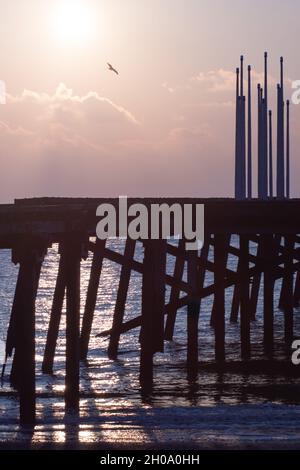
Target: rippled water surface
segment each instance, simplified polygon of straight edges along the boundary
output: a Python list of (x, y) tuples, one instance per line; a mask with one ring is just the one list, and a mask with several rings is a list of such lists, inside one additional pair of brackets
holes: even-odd
[[(96, 337), (97, 333), (110, 328), (117, 292), (120, 267), (112, 262), (104, 261), (91, 337), (88, 362), (81, 365), (81, 387), (80, 418), (65, 415), (63, 398), (65, 361), (65, 305), (63, 312), (53, 376), (41, 375), (41, 367), (59, 258), (56, 245), (49, 250), (43, 266), (36, 307), (37, 413), (37, 425), (33, 434), (18, 427), (18, 402), (14, 392), (10, 389), (8, 377), (11, 363), (7, 367), (3, 386), (0, 390), (0, 443), (17, 441), (38, 443), (117, 442), (130, 442), (193, 441), (210, 442), (230, 439), (232, 444), (235, 440), (252, 439), (285, 439), (295, 443), (300, 435), (299, 416), (300, 392), (299, 379), (253, 370), (249, 373), (222, 373), (202, 371), (196, 383), (188, 383), (186, 376), (185, 364), (186, 350), (186, 309), (179, 310), (174, 341), (166, 344), (165, 353), (155, 355), (155, 388), (152, 396), (146, 400), (141, 397), (138, 380), (139, 353), (138, 330), (132, 330), (122, 336), (118, 361), (110, 361), (106, 354), (108, 339)], [(1, 250), (0, 255), (0, 344), (1, 363), (4, 355), (4, 344), (18, 269), (11, 262), (10, 251)], [(199, 328), (199, 359), (208, 362), (214, 359), (214, 335), (210, 325), (212, 297), (202, 301)], [(239, 324), (231, 324), (229, 320), (232, 289), (226, 289), (226, 357), (228, 361), (238, 360), (240, 355)], [(133, 272), (131, 279), (126, 309), (125, 320), (139, 316), (141, 309), (141, 275)], [(260, 297), (258, 308), (257, 320), (251, 324), (251, 335), (253, 358), (263, 359), (262, 339), (263, 335), (262, 301)], [(275, 309), (275, 324), (276, 356), (280, 359), (286, 358), (286, 352), (282, 341), (283, 331), (283, 313)], [(91, 263), (91, 256), (82, 263), (82, 276), (81, 311), (83, 311)], [(108, 241), (111, 248), (119, 252), (124, 251), (124, 241)], [(299, 311), (295, 310), (295, 335), (300, 336)], [(142, 246), (137, 244), (135, 259), (142, 260), (143, 255)], [(168, 256), (168, 272), (172, 274), (174, 267), (174, 257)], [(278, 302), (280, 284), (276, 284), (275, 295), (275, 307)], [(229, 261), (229, 267), (234, 268), (237, 260), (232, 257)], [(209, 274), (205, 281), (208, 286), (213, 280)]]

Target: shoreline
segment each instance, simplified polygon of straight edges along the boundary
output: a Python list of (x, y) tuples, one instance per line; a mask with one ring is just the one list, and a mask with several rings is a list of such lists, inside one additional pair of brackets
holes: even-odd
[(188, 408), (172, 407), (168, 409), (156, 408), (129, 410), (96, 418), (92, 421), (84, 417), (63, 419), (59, 421), (46, 422), (39, 418), (35, 428), (21, 428), (16, 425), (1, 423), (0, 430), (0, 450), (79, 450), (118, 451), (139, 450), (242, 450), (257, 449), (266, 450), (279, 449), (300, 450), (300, 405), (266, 405), (223, 405), (211, 407), (200, 407)]
[(171, 442), (164, 442), (157, 444), (139, 444), (135, 442), (123, 444), (109, 443), (85, 444), (60, 444), (40, 445), (36, 444), (32, 445), (23, 445), (20, 443), (0, 444), (0, 452), (21, 451), (60, 451), (80, 451), (95, 452), (99, 451), (104, 452), (109, 451), (118, 452), (127, 451), (125, 452), (134, 451), (142, 452), (151, 451), (220, 451), (227, 450), (225, 451), (262, 450), (268, 451), (271, 450), (300, 450), (300, 438), (297, 442), (284, 442), (263, 440), (259, 442), (245, 441), (238, 443), (223, 442), (222, 440), (210, 443), (204, 442), (195, 442), (192, 446), (190, 442)]

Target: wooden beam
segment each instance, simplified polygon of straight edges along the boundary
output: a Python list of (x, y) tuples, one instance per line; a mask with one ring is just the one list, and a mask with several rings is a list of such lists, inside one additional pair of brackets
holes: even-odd
[(250, 334), (250, 320), (249, 287), (249, 278), (248, 274), (249, 266), (248, 256), (249, 250), (249, 238), (245, 235), (240, 235), (240, 274), (241, 278), (240, 289), (241, 313), (241, 320), (240, 324), (241, 328), (241, 356), (243, 360), (249, 360), (251, 355)]
[(274, 324), (273, 326), (274, 318), (274, 247), (274, 239), (273, 235), (266, 234), (262, 236), (262, 246), (264, 258), (264, 347), (265, 351), (268, 356), (273, 356), (274, 336)]
[(17, 315), (15, 328), (17, 355), (17, 384), (20, 401), (20, 424), (26, 426), (33, 426), (35, 423), (36, 401), (35, 378), (35, 304), (42, 261), (46, 251), (44, 243), (33, 238), (29, 238), (24, 240), (22, 245), (17, 247), (13, 252), (13, 261), (20, 264), (18, 286), (18, 300), (17, 300), (19, 311), (23, 314)]
[(81, 360), (86, 360), (88, 352), (88, 349), (90, 338), (95, 309), (97, 299), (97, 295), (99, 286), (103, 263), (105, 246), (106, 241), (100, 240), (97, 239), (93, 256), (90, 275), (85, 306), (82, 323), (80, 342), (80, 356)]
[(187, 275), (188, 283), (194, 292), (194, 296), (190, 300), (187, 307), (187, 372), (189, 380), (195, 380), (198, 372), (198, 326), (200, 307), (200, 303), (196, 295), (198, 286), (199, 274), (199, 267), (197, 261), (198, 255), (197, 251), (190, 251), (188, 254)]
[[(170, 303), (172, 306), (169, 311), (167, 317), (165, 331), (165, 340), (172, 341), (173, 339), (175, 324), (177, 312), (177, 307), (176, 303), (180, 297), (181, 290), (178, 284), (182, 279), (184, 271), (185, 261), (185, 257), (177, 255), (176, 258), (173, 276), (173, 279), (178, 282), (172, 284), (170, 298)], [(183, 250), (185, 244), (184, 240), (179, 240), (179, 250)]]
[(226, 257), (226, 236), (221, 234), (214, 234), (215, 243), (214, 252), (215, 274), (215, 317), (214, 321), (215, 337), (215, 357), (217, 362), (221, 362), (225, 361), (225, 279)]
[(43, 361), (42, 365), (42, 369), (43, 373), (48, 374), (52, 374), (56, 347), (58, 337), (62, 311), (66, 287), (65, 263), (64, 254), (61, 252), (56, 283), (54, 292), (49, 324)]
[(284, 298), (284, 307), (283, 305), (284, 313), (284, 326), (285, 334), (284, 332), (285, 341), (288, 347), (290, 347), (293, 340), (293, 277), (294, 279), (293, 270), (293, 255), (295, 240), (293, 236), (287, 236), (284, 238), (285, 242), (284, 244), (287, 256), (284, 268), (285, 272), (284, 283), (285, 281)]
[(118, 349), (120, 336), (120, 332), (123, 322), (126, 304), (127, 296), (130, 280), (131, 271), (129, 262), (133, 259), (135, 253), (136, 241), (127, 238), (126, 243), (124, 254), (124, 262), (122, 266), (119, 283), (118, 293), (114, 312), (113, 323), (110, 338), (108, 350), (108, 355), (110, 359), (116, 359), (118, 354)]
[(79, 372), (80, 350), (80, 265), (82, 249), (82, 245), (81, 240), (75, 236), (71, 235), (65, 241), (63, 249), (66, 262), (66, 365), (65, 388), (65, 399), (66, 411), (71, 411), (79, 412)]
[(155, 352), (163, 352), (164, 342), (165, 286), (166, 254), (166, 240), (150, 240), (144, 243), (145, 248), (144, 263), (145, 267), (143, 275), (142, 298), (142, 311), (140, 340), (141, 344), (140, 365), (140, 382), (142, 393), (147, 394), (152, 390), (153, 382), (153, 356)]

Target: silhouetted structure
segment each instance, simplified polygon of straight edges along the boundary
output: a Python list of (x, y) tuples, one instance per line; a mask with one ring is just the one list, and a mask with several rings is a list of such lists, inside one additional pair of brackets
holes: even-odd
[[(214, 296), (210, 322), (214, 332), (215, 363), (217, 370), (223, 371), (226, 364), (225, 317), (225, 289), (233, 288), (230, 321), (237, 322), (240, 314), (240, 358), (248, 364), (251, 357), (251, 321), (255, 321), (260, 288), (263, 275), (263, 340), (265, 357), (274, 369), (274, 286), (276, 280), (282, 280), (280, 307), (284, 312), (284, 337), (286, 349), (290, 348), (293, 337), (293, 308), (300, 303), (300, 200), (282, 201), (290, 196), (290, 107), (287, 101), (286, 160), (284, 149), (284, 113), (283, 58), (280, 62), (280, 83), (277, 89), (277, 201), (273, 199), (273, 173), (272, 112), (268, 110), (268, 74), (267, 53), (264, 55), (264, 89), (258, 84), (258, 201), (252, 200), (252, 136), (251, 67), (248, 66), (247, 148), (246, 143), (246, 99), (244, 95), (243, 55), (236, 74), (235, 198), (243, 201), (227, 199), (134, 199), (127, 201), (130, 205), (141, 202), (149, 209), (152, 204), (205, 205), (205, 242), (200, 254), (196, 251), (186, 251), (184, 240), (180, 240), (177, 246), (165, 240), (143, 240), (144, 256), (142, 262), (135, 259), (136, 242), (127, 238), (124, 254), (108, 248), (105, 241), (95, 240), (97, 223), (96, 210), (99, 204), (110, 203), (115, 207), (118, 221), (119, 199), (66, 199), (52, 198), (15, 201), (15, 205), (0, 205), (0, 249), (12, 249), (12, 261), (20, 266), (7, 335), (6, 356), (14, 356), (10, 379), (20, 396), (20, 424), (31, 425), (35, 423), (35, 305), (41, 269), (47, 249), (58, 242), (60, 258), (42, 367), (44, 373), (52, 374), (64, 298), (66, 301), (66, 342), (65, 409), (79, 411), (80, 393), (80, 361), (87, 358), (92, 326), (103, 262), (108, 260), (122, 265), (111, 329), (102, 332), (97, 336), (109, 336), (108, 357), (116, 360), (121, 335), (140, 326), (140, 384), (142, 393), (149, 393), (153, 385), (153, 358), (156, 352), (164, 352), (164, 341), (173, 339), (175, 323), (178, 309), (187, 306), (187, 376), (193, 381), (203, 363), (199, 363), (198, 330), (201, 302), (205, 297)], [(142, 274), (142, 314), (128, 321), (123, 321), (130, 279), (132, 270)], [(87, 258), (89, 251), (94, 254), (81, 324), (80, 309), (81, 260)], [(167, 274), (166, 263), (168, 254), (176, 258), (173, 275)], [(236, 270), (227, 267), (229, 254), (237, 257)], [(206, 286), (205, 279), (207, 271), (213, 274), (213, 283)], [(165, 295), (166, 284), (171, 288), (169, 300)], [(232, 241), (233, 235), (239, 237), (239, 248)], [(283, 366), (291, 371), (292, 367), (289, 361)], [(187, 269), (187, 279), (183, 278), (185, 265)]]
[[(243, 56), (241, 56), (241, 62), (240, 69), (236, 70), (237, 81), (236, 96), (236, 133), (235, 156), (235, 198), (241, 200), (245, 199), (247, 194), (248, 200), (252, 198), (253, 192), (252, 183), (253, 185), (252, 170), (253, 161), (252, 154), (252, 114), (251, 91), (251, 66), (248, 66), (248, 118), (247, 141), (247, 166), (245, 160), (246, 137), (245, 132), (245, 111), (246, 101), (243, 95)], [(257, 166), (258, 170), (257, 179), (257, 194), (258, 198), (264, 200), (274, 197), (273, 184), (273, 170), (272, 113), (270, 114), (268, 107), (268, 56), (265, 51), (264, 58), (264, 89), (259, 83), (257, 86), (257, 126), (258, 130), (257, 141)], [(289, 109), (287, 110), (286, 129), (286, 156), (285, 153), (285, 144), (284, 131), (285, 127), (284, 110), (284, 86), (283, 59), (281, 56), (280, 61), (280, 84), (277, 85), (277, 151), (276, 174), (276, 198), (281, 199), (290, 198), (290, 164), (289, 121)], [(246, 188), (246, 179), (247, 181), (247, 191)]]
[(287, 102), (287, 116), (286, 137), (286, 197), (290, 199), (290, 103), (288, 99)]
[[(120, 336), (132, 329), (140, 327), (140, 384), (142, 393), (149, 393), (153, 384), (153, 357), (156, 352), (164, 352), (164, 340), (173, 340), (177, 309), (187, 306), (187, 375), (193, 381), (205, 363), (199, 362), (198, 339), (199, 312), (203, 298), (213, 296), (211, 323), (214, 333), (215, 367), (224, 372), (226, 365), (225, 316), (225, 291), (233, 287), (231, 322), (237, 322), (240, 314), (240, 357), (249, 367), (251, 356), (251, 321), (255, 320), (261, 281), (263, 274), (264, 349), (266, 358), (272, 361), (265, 363), (265, 367), (276, 368), (273, 356), (277, 344), (274, 339), (274, 280), (282, 279), (280, 306), (284, 311), (284, 329), (282, 335), (289, 349), (293, 335), (293, 307), (300, 303), (300, 251), (300, 201), (239, 201), (228, 199), (142, 199), (128, 200), (129, 205), (140, 202), (148, 207), (154, 203), (205, 205), (205, 242), (201, 252), (186, 252), (183, 239), (176, 245), (165, 240), (144, 240), (144, 260), (136, 261), (135, 254), (136, 241), (127, 239), (124, 254), (107, 247), (105, 241), (94, 240), (97, 221), (96, 208), (103, 203), (113, 204), (118, 214), (118, 199), (56, 199), (18, 200), (15, 205), (0, 207), (0, 249), (12, 248), (14, 262), (20, 266), (7, 336), (6, 354), (10, 357), (14, 352), (11, 381), (20, 396), (20, 418), (22, 424), (33, 424), (35, 420), (35, 303), (42, 264), (48, 247), (58, 242), (60, 258), (52, 308), (49, 314), (49, 327), (43, 362), (43, 372), (52, 374), (63, 302), (66, 297), (66, 350), (65, 401), (66, 409), (78, 410), (80, 397), (79, 382), (79, 361), (87, 358), (90, 338), (103, 261), (107, 259), (122, 266), (119, 281), (115, 280), (117, 295), (111, 330), (101, 332), (100, 336), (109, 336), (108, 354), (111, 359), (117, 359)], [(142, 314), (124, 322), (124, 315), (128, 289), (132, 270), (142, 274)], [(80, 329), (80, 260), (87, 257), (89, 251), (94, 253)], [(174, 273), (170, 275), (166, 270), (166, 255), (176, 257)], [(237, 258), (237, 269), (230, 269), (227, 264), (229, 254)], [(214, 281), (208, 286), (205, 282), (206, 272), (212, 273)], [(165, 285), (171, 286), (170, 297), (165, 297)], [(232, 239), (232, 233), (239, 236), (239, 248)], [(280, 365), (289, 371), (293, 366), (288, 362)], [(184, 276), (185, 263), (187, 267), (187, 280)], [(293, 281), (296, 272), (295, 288)]]
[(247, 193), (248, 199), (252, 199), (252, 115), (251, 92), (251, 67), (249, 64), (248, 69), (248, 124), (247, 147)]
[(272, 112), (273, 111), (269, 110), (269, 194), (270, 198), (273, 198), (273, 141), (272, 136), (273, 138), (272, 125)]
[(243, 56), (241, 56), (240, 75), (240, 82), (239, 79), (239, 69), (237, 69), (236, 82), (236, 141), (235, 164), (235, 194), (237, 199), (246, 199), (246, 161), (245, 118), (245, 97), (243, 91)]

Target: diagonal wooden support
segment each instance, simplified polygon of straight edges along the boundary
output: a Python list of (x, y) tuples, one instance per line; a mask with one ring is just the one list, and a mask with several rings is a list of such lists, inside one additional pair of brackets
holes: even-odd
[(120, 332), (123, 322), (128, 291), (130, 280), (131, 271), (129, 263), (131, 259), (133, 259), (135, 251), (136, 241), (128, 238), (126, 241), (126, 244), (124, 254), (124, 263), (122, 266), (119, 283), (117, 298), (115, 308), (111, 333), (108, 350), (108, 355), (110, 359), (116, 359), (118, 354), (118, 349), (120, 336)]
[(82, 323), (81, 333), (80, 340), (80, 356), (81, 360), (86, 360), (87, 356), (90, 337), (94, 315), (97, 297), (104, 257), (104, 252), (106, 241), (97, 239), (94, 249), (94, 251), (89, 282), (88, 287), (86, 300)]
[[(172, 341), (173, 339), (175, 324), (177, 312), (176, 301), (180, 298), (180, 294), (181, 290), (178, 284), (174, 283), (171, 288), (170, 299), (170, 303), (173, 306), (171, 307), (167, 317), (165, 331), (165, 340)], [(184, 240), (179, 240), (179, 252), (176, 257), (173, 277), (175, 281), (181, 281), (183, 276), (185, 263), (185, 257), (181, 255), (181, 252), (184, 248), (185, 243)]]
[[(43, 373), (48, 374), (53, 374), (53, 369), (55, 353), (58, 337), (62, 311), (65, 294), (66, 284), (65, 261), (63, 252), (61, 253), (60, 258), (57, 277), (56, 282), (53, 299), (52, 307), (50, 315), (50, 319), (48, 329), (43, 361), (42, 365), (42, 369)], [(59, 248), (59, 252), (61, 251)]]

